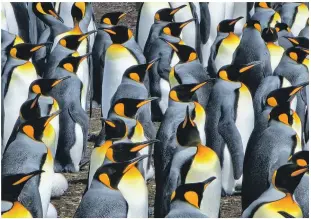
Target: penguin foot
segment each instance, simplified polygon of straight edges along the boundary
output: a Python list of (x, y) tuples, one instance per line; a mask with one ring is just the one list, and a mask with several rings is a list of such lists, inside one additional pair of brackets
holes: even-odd
[(57, 218), (58, 214), (57, 216), (57, 212), (54, 206), (50, 203), (49, 204), (49, 205), (47, 213), (46, 218)]
[(59, 173), (55, 173), (53, 177), (53, 181), (51, 197), (59, 197), (61, 196), (67, 191), (68, 187), (68, 182), (66, 178), (61, 174)]
[(66, 164), (64, 168), (63, 167), (63, 172), (68, 173), (72, 173), (79, 172), (79, 166), (77, 167), (73, 164)]
[(93, 134), (89, 134), (88, 136), (88, 140), (86, 141), (91, 142), (95, 142), (97, 139), (97, 135)]
[(63, 168), (61, 164), (55, 160), (54, 165), (54, 171), (55, 173), (59, 173), (63, 172)]

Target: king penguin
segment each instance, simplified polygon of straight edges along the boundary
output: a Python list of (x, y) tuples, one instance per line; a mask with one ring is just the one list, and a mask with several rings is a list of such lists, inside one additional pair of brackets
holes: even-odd
[(167, 2), (145, 2), (143, 3), (142, 3), (138, 11), (138, 16), (136, 26), (136, 33), (135, 37), (136, 41), (142, 50), (143, 51), (144, 51), (145, 45), (149, 35), (151, 28), (151, 27), (154, 23), (155, 16), (158, 11), (162, 9), (169, 8), (171, 8), (169, 3)]
[(54, 172), (53, 167), (54, 164), (51, 152), (42, 141), (45, 134), (44, 131), (51, 120), (61, 112), (59, 111), (52, 115), (33, 119), (25, 122), (19, 127), (19, 131), (14, 141), (7, 147), (2, 159), (2, 168), (3, 174), (16, 174), (34, 171), (35, 168), (44, 171), (41, 175), (32, 179), (30, 183), (26, 185), (25, 190), (20, 199), (23, 204), (30, 211), (34, 217), (46, 217), (50, 203), (52, 188), (52, 181)]
[(234, 29), (235, 25), (239, 20), (243, 19), (243, 17), (239, 17), (235, 19), (230, 19), (221, 21), (218, 26), (217, 29), (217, 36), (211, 48), (210, 56), (208, 62), (208, 71), (212, 77), (216, 77), (217, 75), (218, 70), (225, 65), (231, 64), (233, 56), (234, 53), (240, 42), (240, 38), (235, 34), (234, 33)]
[[(102, 116), (107, 119), (108, 112), (111, 106), (110, 103), (111, 99), (117, 88), (121, 82), (124, 71), (130, 66), (140, 64), (144, 64), (146, 61), (142, 51), (136, 43), (134, 39), (133, 34), (131, 30), (124, 26), (115, 26), (108, 29), (102, 29), (109, 34), (113, 43), (107, 48), (104, 61), (104, 69), (102, 85), (102, 101), (101, 99)], [(107, 72), (107, 74), (104, 73)]]
[(294, 37), (294, 36), (291, 31), (290, 27), (285, 23), (278, 23), (275, 25), (275, 29), (277, 33), (278, 37), (278, 41), (279, 45), (283, 47), (285, 49), (287, 49), (293, 46), (292, 45), (286, 38), (287, 37)]
[(62, 112), (59, 117), (59, 136), (57, 150), (55, 160), (55, 172), (79, 172), (79, 165), (84, 155), (87, 141), (88, 125), (88, 117), (81, 105), (81, 93), (83, 85), (81, 81), (76, 75), (79, 65), (89, 54), (86, 55), (77, 57), (69, 56), (61, 61), (52, 76), (57, 78), (71, 76), (70, 78), (64, 81), (56, 87), (55, 87), (50, 91), (50, 95), (55, 99), (56, 99)]
[(250, 73), (252, 69), (256, 68), (261, 62), (253, 62), (246, 65), (227, 65), (221, 68), (218, 73), (218, 77), (212, 89), (206, 111), (208, 113), (206, 125), (207, 144), (215, 151), (221, 160), (222, 168), (222, 182), (223, 194), (230, 195), (241, 190), (242, 171), (244, 155), (248, 141), (254, 126), (254, 114), (252, 98), (249, 88), (243, 81), (243, 76)]
[(105, 14), (101, 17), (100, 22), (96, 25), (98, 26), (98, 30), (97, 34), (95, 38), (94, 45), (92, 52), (93, 66), (93, 100), (97, 102), (97, 104), (101, 104), (101, 94), (103, 74), (104, 62), (105, 54), (108, 47), (113, 43), (108, 33), (102, 30), (105, 28), (109, 28), (114, 26), (117, 25), (120, 20), (126, 16), (126, 13), (120, 12), (111, 12)]
[(283, 22), (289, 25), (294, 36), (298, 36), (298, 35), (303, 28), (304, 28), (307, 21), (309, 17), (309, 10), (307, 5), (303, 2), (301, 3), (284, 3), (281, 8), (280, 12), (281, 16)]
[(309, 19), (308, 17), (306, 24), (304, 28), (300, 31), (299, 36), (308, 38), (309, 40)]
[(76, 212), (74, 217), (82, 218), (89, 217), (106, 217), (135, 218), (148, 217), (148, 193), (147, 186), (143, 177), (135, 165), (148, 156), (141, 156), (128, 161), (107, 164), (100, 167), (95, 174), (90, 187), (84, 195)]
[[(280, 218), (283, 214), (280, 215), (280, 211), (285, 213), (286, 215), (290, 215), (293, 217), (301, 218), (303, 215), (301, 208), (294, 198), (294, 193), (304, 174), (309, 170), (309, 166), (300, 166), (296, 164), (285, 164), (273, 172), (269, 181), (271, 181), (271, 185), (270, 188), (251, 204), (248, 208), (243, 211), (242, 217), (263, 218), (269, 218), (267, 217), (276, 218)], [(253, 191), (259, 189), (254, 185), (249, 185)]]
[[(293, 122), (294, 124), (293, 112), (290, 108), (290, 104), (288, 103), (273, 108), (269, 115), (269, 123), (267, 128), (263, 130), (256, 142), (253, 142), (252, 148), (248, 151), (248, 155), (244, 162), (242, 193), (242, 208), (245, 209), (254, 201), (259, 198), (262, 193), (269, 188), (269, 182), (271, 182), (272, 176), (275, 170), (286, 163), (288, 159), (293, 152), (297, 152), (301, 150), (301, 145), (298, 140), (296, 131), (292, 128)], [(255, 186), (256, 190), (253, 189)]]
[(30, 44), (22, 43), (24, 44), (19, 44), (11, 48), (9, 52), (10, 55), (3, 70), (2, 76), (1, 78), (3, 95), (4, 99), (4, 111), (5, 115), (4, 122), (4, 127), (5, 127), (3, 139), (3, 145), (6, 145), (18, 116), (19, 110), (23, 102), (27, 100), (29, 86), (32, 82), (38, 78), (38, 75), (36, 69), (33, 64), (29, 60), (32, 56), (35, 51), (45, 46), (45, 44), (38, 45)]
[(2, 206), (1, 211), (1, 217), (4, 218), (33, 218), (33, 216), (29, 210), (20, 202), (19, 197), (19, 196), (22, 192), (25, 185), (28, 181), (29, 180), (34, 177), (41, 174), (43, 172), (40, 170), (36, 170), (38, 171), (34, 171), (27, 173), (22, 174), (18, 174), (2, 175), (1, 178), (2, 183), (1, 194), (2, 198), (1, 203)]
[(261, 65), (254, 68), (250, 70), (250, 72), (243, 77), (245, 82), (245, 83), (251, 92), (252, 96), (254, 96), (258, 86), (263, 79), (268, 76), (272, 75), (271, 65), (270, 60), (270, 54), (263, 39), (262, 40), (261, 34), (262, 28), (259, 21), (253, 20), (248, 20), (244, 26), (243, 33), (240, 43), (235, 52), (234, 57), (232, 63), (234, 65), (240, 65), (250, 63), (256, 61), (262, 61)]
[(272, 8), (272, 4), (267, 2), (256, 2), (254, 8), (255, 6), (255, 12), (251, 19), (259, 21), (262, 28), (263, 29), (267, 28), (268, 27), (275, 27), (276, 23), (281, 23), (281, 17), (279, 13)]
[(270, 27), (268, 28), (263, 29), (262, 33), (262, 37), (266, 43), (266, 45), (268, 49), (270, 54), (270, 59), (271, 67), (272, 73), (278, 65), (282, 57), (285, 50), (280, 46), (278, 44), (278, 37), (277, 33), (275, 29)]
[(173, 193), (171, 197), (171, 208), (169, 212), (165, 217), (168, 218), (178, 218), (182, 217), (195, 218), (206, 218), (211, 215), (208, 215), (204, 214), (200, 209), (200, 207), (202, 203), (203, 194), (210, 184), (211, 183), (215, 180), (215, 177), (211, 177), (206, 180), (201, 182), (195, 183), (189, 183), (180, 185)]

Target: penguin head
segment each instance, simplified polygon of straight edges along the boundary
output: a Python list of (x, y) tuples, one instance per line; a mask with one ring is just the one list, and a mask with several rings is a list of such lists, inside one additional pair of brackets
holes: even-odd
[(296, 47), (298, 46), (308, 50), (309, 48), (309, 39), (304, 37), (286, 37), (285, 35), (285, 38), (289, 40), (295, 48)]
[(119, 116), (123, 117), (130, 118), (134, 119), (139, 108), (152, 101), (158, 99), (157, 97), (150, 97), (152, 98), (142, 99), (126, 98), (122, 98), (117, 101), (116, 102), (112, 108), (114, 112), (115, 113)]
[(296, 188), (300, 182), (304, 174), (305, 173), (309, 171), (309, 165), (304, 166), (300, 166), (296, 164), (285, 164), (279, 168), (275, 171), (272, 177), (272, 183), (276, 189), (285, 193), (288, 193), (293, 194)]
[(269, 27), (267, 28), (265, 28), (262, 32), (262, 37), (263, 39), (266, 43), (271, 42), (276, 42), (278, 39), (277, 31), (273, 28)]
[(269, 93), (266, 99), (267, 106), (268, 105), (272, 107), (283, 104), (287, 102), (291, 102), (294, 98), (295, 96), (301, 89), (309, 84), (309, 82), (307, 82), (294, 86), (281, 88), (273, 91)]
[(203, 194), (205, 190), (208, 186), (211, 183), (217, 178), (215, 177), (211, 177), (206, 180), (202, 182), (194, 183), (190, 183), (179, 185), (176, 190), (172, 193), (171, 198), (171, 202), (178, 200), (186, 202), (199, 209), (200, 207), (203, 196)]
[(50, 115), (38, 118), (33, 118), (35, 119), (28, 120), (22, 124), (19, 128), (21, 132), (28, 136), (30, 138), (34, 140), (42, 142), (42, 140), (41, 140), (45, 129), (52, 120), (53, 119), (62, 111), (58, 110)]
[(127, 14), (123, 12), (110, 12), (112, 13), (107, 13), (102, 16), (100, 20), (101, 25), (102, 24), (113, 25), (117, 25), (120, 20)]
[(192, 98), (195, 92), (203, 86), (212, 81), (214, 81), (214, 79), (208, 79), (208, 80), (201, 83), (185, 84), (181, 84), (174, 87), (170, 90), (169, 97), (172, 100), (176, 102), (191, 102), (192, 100)]
[(126, 42), (133, 37), (133, 34), (131, 30), (125, 26), (117, 25), (119, 26), (114, 26), (108, 29), (108, 28), (101, 29), (106, 32), (110, 35), (111, 41), (112, 39), (113, 44), (122, 44)]
[(33, 118), (37, 118), (40, 117), (40, 108), (39, 103), (38, 101), (41, 95), (42, 94), (37, 94), (35, 98), (25, 101), (22, 105), (20, 109), (20, 115), (24, 120), (28, 120)]
[(239, 17), (235, 19), (229, 19), (221, 21), (218, 26), (217, 29), (218, 32), (227, 33), (234, 32), (234, 28), (236, 23), (244, 17)]
[(159, 37), (163, 40), (174, 50), (179, 58), (180, 62), (184, 63), (193, 61), (198, 59), (198, 56), (195, 50), (191, 47), (186, 45), (181, 45), (183, 44), (169, 42), (163, 38)]
[(195, 123), (192, 119), (189, 111), (189, 107), (187, 105), (186, 114), (184, 120), (184, 121), (179, 124), (176, 133), (176, 138), (179, 145), (184, 146), (195, 146), (201, 143), (200, 135), (196, 124)]
[(244, 25), (243, 30), (247, 28), (255, 29), (261, 33), (261, 25), (259, 21), (255, 20), (248, 20)]
[(70, 35), (66, 36), (61, 39), (60, 38), (59, 44), (64, 47), (69, 49), (72, 50), (76, 51), (80, 45), (81, 42), (85, 39), (92, 34), (98, 32), (94, 30), (83, 34), (74, 35)]
[(302, 64), (309, 54), (309, 50), (301, 47), (291, 47), (286, 50), (286, 55), (291, 59), (299, 64)]
[(285, 31), (289, 33), (290, 31), (291, 33), (291, 30), (289, 26), (285, 23), (277, 23), (275, 26), (275, 30), (278, 32)]
[(155, 21), (161, 21), (168, 22), (172, 22), (175, 14), (176, 13), (181, 9), (187, 6), (185, 5), (181, 5), (181, 6), (174, 8), (164, 8), (157, 11), (154, 17)]
[(74, 24), (76, 24), (80, 22), (85, 16), (87, 8), (90, 3), (86, 2), (75, 2), (72, 6), (71, 11), (71, 15), (73, 19)]
[(244, 65), (226, 65), (220, 68), (220, 69), (218, 72), (218, 74), (219, 78), (220, 78), (227, 81), (240, 81), (240, 80), (244, 73), (247, 73), (249, 70), (258, 65), (262, 63), (259, 61), (255, 61)]
[(10, 56), (16, 59), (19, 59), (27, 61), (31, 58), (36, 51), (45, 46), (51, 44), (49, 43), (39, 44), (21, 43), (23, 44), (18, 44), (12, 47), (9, 52)]
[(137, 157), (139, 151), (148, 146), (149, 146), (154, 143), (158, 142), (158, 140), (150, 140), (148, 141), (132, 143), (134, 142), (121, 142), (113, 144), (112, 146), (107, 149), (106, 156), (108, 159), (114, 162), (120, 162), (129, 160), (133, 159)]
[(105, 131), (105, 139), (108, 140), (119, 140), (126, 137), (128, 133), (127, 125), (126, 125), (124, 121), (120, 119), (116, 119), (110, 120), (102, 118)]
[(87, 53), (87, 54), (80, 56), (69, 56), (61, 60), (58, 66), (59, 67), (67, 71), (72, 73), (76, 73), (80, 64), (90, 55), (91, 55), (91, 53)]
[(161, 58), (157, 58), (145, 64), (135, 65), (134, 65), (130, 67), (125, 71), (123, 76), (137, 82), (142, 83), (144, 82), (145, 76), (148, 71), (153, 65), (156, 62)]
[(162, 32), (167, 35), (169, 35), (175, 37), (179, 37), (184, 27), (188, 24), (195, 20), (196, 19), (192, 19), (188, 20), (184, 22), (173, 22), (169, 23), (165, 26), (163, 27)]
[(290, 126), (293, 124), (293, 110), (290, 109), (290, 103), (288, 102), (285, 103), (277, 106), (272, 109), (269, 115), (269, 121), (274, 120)]
[(2, 184), (1, 189), (2, 200), (13, 202), (18, 200), (18, 197), (28, 180), (29, 180), (33, 177), (40, 174), (45, 171), (39, 170), (31, 172), (30, 172), (26, 174), (3, 175), (2, 174), (1, 180)]
[(50, 91), (56, 86), (58, 85), (65, 80), (70, 78), (70, 76), (66, 76), (58, 79), (48, 79), (44, 78), (38, 79), (32, 82), (30, 86), (29, 87), (29, 93), (41, 94), (46, 95), (48, 96)]
[(39, 19), (48, 24), (55, 23), (55, 21), (62, 22), (60, 23), (64, 23), (63, 19), (57, 14), (53, 5), (51, 2), (36, 2), (32, 4), (32, 8), (33, 12)]
[(289, 159), (290, 162), (295, 164), (301, 167), (305, 167), (309, 165), (309, 151), (300, 151), (292, 155)]
[(267, 9), (271, 8), (271, 3), (269, 2), (255, 2), (255, 6), (253, 7), (258, 8)]
[(112, 163), (106, 164), (100, 167), (96, 172), (94, 176), (94, 179), (96, 179), (102, 183), (109, 188), (112, 189), (118, 190), (118, 185), (124, 175), (140, 161), (148, 157), (148, 155), (144, 155), (139, 157), (138, 157), (128, 161)]

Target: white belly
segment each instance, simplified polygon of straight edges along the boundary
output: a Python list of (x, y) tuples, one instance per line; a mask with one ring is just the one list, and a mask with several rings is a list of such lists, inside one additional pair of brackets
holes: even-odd
[(71, 149), (70, 150), (70, 156), (74, 165), (76, 171), (79, 171), (79, 164), (82, 156), (83, 148), (83, 134), (81, 126), (77, 123), (75, 125), (75, 142)]
[[(141, 135), (139, 136), (133, 136), (131, 139), (132, 142), (134, 143), (146, 141), (149, 140), (144, 136), (146, 135)], [(144, 176), (147, 176), (148, 174), (148, 166), (149, 158), (146, 158), (142, 161), (141, 161), (143, 164), (144, 172)], [(149, 147), (145, 147), (139, 151), (139, 153), (141, 156), (144, 155), (149, 155)]]
[(161, 94), (161, 98), (159, 102), (159, 105), (163, 115), (164, 115), (165, 112), (168, 106), (169, 98), (170, 87), (169, 82), (164, 79), (160, 78), (160, 86)]
[(233, 170), (233, 165), (231, 157), (231, 155), (226, 144), (224, 148), (223, 154), (223, 158), (222, 175), (222, 187), (226, 194), (231, 195), (234, 193), (235, 187), (236, 182), (235, 182)]
[[(77, 73), (78, 78), (80, 79), (83, 84), (82, 90), (81, 93), (81, 104), (83, 109), (86, 110), (87, 99), (87, 95), (89, 87), (89, 70), (88, 59), (85, 59), (79, 66)], [(85, 55), (87, 52), (87, 46), (88, 42), (87, 39), (84, 39), (81, 43), (77, 51), (81, 55)]]
[(116, 91), (121, 82), (124, 71), (128, 68), (133, 65), (137, 65), (138, 64), (137, 60), (133, 56), (126, 48), (120, 45), (114, 44), (108, 48), (106, 52), (104, 72), (103, 81), (102, 97), (102, 101), (103, 117), (107, 118), (108, 113), (111, 105), (110, 106), (111, 99)]
[(90, 162), (89, 174), (88, 183), (88, 189), (90, 186), (92, 181), (95, 174), (95, 173), (100, 166), (104, 163), (106, 151), (99, 147), (95, 148), (94, 148), (91, 155)]
[(4, 130), (3, 143), (5, 146), (9, 138), (14, 127), (16, 121), (19, 115), (20, 108), (23, 103), (27, 100), (28, 96), (28, 90), (31, 83), (38, 78), (35, 70), (31, 62), (22, 66), (16, 67), (13, 71), (6, 96), (4, 98), (4, 110), (5, 114), (4, 123)]
[(150, 30), (151, 27), (154, 22), (154, 17), (157, 11), (163, 8), (170, 8), (170, 6), (168, 2), (145, 2), (140, 13), (139, 28), (138, 36), (137, 37), (138, 41), (137, 41), (142, 50), (144, 50), (145, 44), (147, 40)]
[(300, 6), (297, 13), (294, 21), (291, 28), (291, 32), (292, 32), (294, 36), (298, 36), (300, 32), (305, 26), (306, 23), (309, 16), (309, 14), (307, 6), (303, 5), (305, 6)]
[[(57, 117), (54, 117), (52, 121), (50, 123), (52, 126), (54, 130), (55, 134), (55, 138), (54, 147), (53, 145), (50, 149), (52, 153), (53, 157), (55, 157), (57, 149), (58, 142), (59, 136), (59, 116), (55, 116)], [(54, 108), (51, 112), (52, 113), (54, 112)]]
[[(191, 22), (184, 27), (182, 31), (182, 39), (185, 43), (187, 45), (191, 46), (192, 48), (196, 48), (196, 29), (195, 22)], [(171, 2), (171, 5), (173, 8), (178, 7), (185, 4), (187, 5), (185, 8), (181, 9), (181, 11), (175, 14), (174, 17), (176, 22), (182, 22), (186, 20), (192, 19), (193, 17), (191, 9), (189, 3), (185, 2)]]
[(222, 67), (225, 65), (231, 64), (232, 62), (232, 57), (234, 52), (236, 48), (234, 47), (225, 47), (222, 45), (221, 45), (218, 51), (218, 53), (215, 60), (215, 64), (217, 71)]
[(176, 53), (177, 52), (173, 52), (173, 55), (171, 61), (170, 66), (173, 67), (179, 62), (179, 58)]
[[(297, 97), (295, 96), (293, 100), (292, 100), (290, 105), (292, 110), (296, 111), (297, 103)], [(282, 88), (290, 87), (293, 85), (284, 77), (283, 76), (283, 81)]]

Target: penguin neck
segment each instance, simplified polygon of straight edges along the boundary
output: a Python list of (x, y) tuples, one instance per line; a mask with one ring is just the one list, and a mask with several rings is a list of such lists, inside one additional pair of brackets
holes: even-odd
[(115, 26), (115, 25), (103, 23), (99, 23), (98, 26), (98, 30), (102, 31), (100, 32), (104, 32), (107, 33), (103, 30), (100, 29), (102, 28), (110, 28)]
[(71, 29), (62, 23), (63, 22), (57, 21), (59, 22), (54, 22), (54, 23), (50, 25), (51, 30), (51, 34), (53, 37), (53, 39), (57, 36), (66, 32), (70, 30)]
[(32, 216), (31, 214), (20, 202), (16, 201), (13, 204), (12, 208), (6, 212), (1, 215), (4, 218), (12, 218), (10, 217), (19, 218), (32, 218)]
[(160, 36), (167, 41), (171, 43), (178, 43), (182, 40), (178, 37), (177, 37), (165, 34), (166, 33), (161, 33), (161, 35)]
[(169, 102), (168, 106), (171, 107), (181, 107), (185, 106), (185, 107), (192, 103), (193, 102), (178, 102), (173, 100), (169, 98)]
[(131, 138), (132, 143), (133, 142), (137, 142), (144, 141), (146, 139), (144, 133), (144, 129), (141, 123), (137, 120), (136, 123), (135, 128), (134, 126), (133, 134)]

